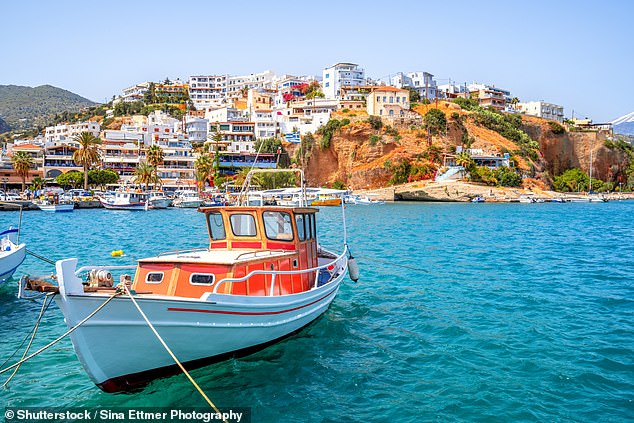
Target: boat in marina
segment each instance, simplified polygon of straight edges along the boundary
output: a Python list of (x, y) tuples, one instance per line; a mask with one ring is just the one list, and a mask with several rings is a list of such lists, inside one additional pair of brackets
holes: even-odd
[(117, 190), (114, 195), (106, 197), (101, 196), (97, 197), (104, 208), (112, 210), (123, 210), (140, 211), (149, 209), (149, 205), (148, 194), (142, 192), (138, 190), (134, 191), (126, 190)]
[(485, 201), (484, 197), (480, 196), (477, 196), (471, 199), (472, 204), (473, 203), (484, 203)]
[(181, 191), (176, 197), (173, 202), (173, 207), (186, 208), (197, 208), (202, 205), (204, 200), (199, 196), (198, 192), (189, 190), (190, 191)]
[(72, 212), (75, 207), (73, 203), (56, 203), (58, 204), (52, 203), (35, 203), (40, 210), (50, 212)]
[(164, 192), (160, 191), (150, 191), (148, 194), (148, 199), (150, 207), (156, 209), (164, 209), (170, 207), (172, 204), (173, 200), (167, 196)]
[[(172, 359), (163, 349), (148, 326), (150, 321), (184, 367), (193, 368), (262, 348), (303, 328), (324, 313), (334, 299), (350, 265), (351, 278), (359, 278), (345, 240), (345, 218), (343, 225), (343, 247), (340, 253), (330, 252), (317, 243), (317, 209), (312, 207), (295, 207), (238, 205), (198, 209), (204, 214), (209, 241), (207, 247), (166, 253), (139, 260), (133, 276), (120, 275), (119, 291), (112, 287), (115, 267), (89, 266), (77, 268), (78, 260), (73, 258), (58, 261), (55, 266), (60, 293), (55, 298), (69, 327), (74, 327), (107, 301), (106, 306), (70, 334), (74, 349), (90, 378), (105, 392), (128, 390), (161, 376), (178, 372)], [(245, 204), (246, 196), (240, 195), (240, 204)]]
[(19, 244), (19, 229), (10, 228), (0, 233), (0, 284), (3, 283), (13, 275), (16, 270), (23, 262), (26, 256), (26, 247), (25, 243)]
[(311, 206), (341, 206), (342, 202), (342, 198), (345, 192), (340, 190), (323, 188), (316, 189), (312, 189), (308, 188), (307, 191), (311, 193), (315, 197), (310, 203)]

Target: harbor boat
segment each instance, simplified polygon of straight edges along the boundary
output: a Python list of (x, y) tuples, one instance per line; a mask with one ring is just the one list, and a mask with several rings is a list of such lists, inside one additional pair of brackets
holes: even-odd
[(307, 189), (307, 191), (311, 192), (315, 197), (310, 203), (311, 206), (341, 206), (344, 193), (340, 190), (322, 188), (320, 189)]
[(14, 228), (10, 228), (0, 233), (0, 284), (1, 284), (11, 277), (24, 260), (26, 255), (26, 247), (24, 243), (19, 244), (19, 230)]
[(42, 199), (34, 202), (34, 203), (40, 210), (50, 212), (72, 212), (74, 209), (74, 203), (70, 200), (65, 200), (61, 199), (59, 193), (55, 192), (48, 192), (43, 195)]
[(164, 192), (160, 191), (151, 191), (148, 195), (148, 199), (150, 207), (156, 209), (163, 209), (167, 208), (171, 206), (173, 200), (168, 197)]
[(370, 197), (376, 195), (374, 194), (366, 194), (368, 195), (354, 197), (354, 201), (353, 204), (362, 205), (380, 205), (385, 204), (385, 201), (379, 200)]
[[(104, 391), (113, 392), (131, 389), (158, 377), (176, 373), (177, 367), (148, 327), (149, 321), (177, 359), (187, 368), (194, 368), (227, 358), (246, 354), (289, 336), (312, 322), (325, 312), (335, 297), (350, 265), (350, 276), (358, 278), (357, 270), (348, 251), (344, 218), (342, 252), (337, 254), (326, 250), (317, 243), (316, 209), (311, 207), (243, 206), (199, 208), (204, 215), (209, 242), (206, 248), (166, 253), (139, 260), (134, 276), (120, 275), (119, 294), (112, 288), (113, 278), (108, 267), (95, 266), (77, 267), (77, 258), (59, 260), (55, 265), (60, 294), (55, 296), (69, 328), (80, 324), (71, 336), (74, 349), (90, 378)], [(106, 305), (81, 325), (83, 320), (107, 301)]]
[(181, 191), (178, 195), (173, 202), (173, 207), (186, 208), (197, 208), (201, 206), (203, 202), (203, 200), (196, 191)]
[(35, 203), (40, 210), (50, 212), (72, 212), (74, 209), (74, 203), (59, 203), (55, 204), (45, 203)]
[(112, 196), (105, 197), (99, 196), (98, 199), (104, 208), (114, 210), (129, 210), (136, 211), (149, 209), (148, 195), (139, 191), (119, 190)]
[(481, 203), (485, 202), (485, 201), (484, 197), (480, 196), (477, 196), (471, 199), (472, 204), (473, 203)]

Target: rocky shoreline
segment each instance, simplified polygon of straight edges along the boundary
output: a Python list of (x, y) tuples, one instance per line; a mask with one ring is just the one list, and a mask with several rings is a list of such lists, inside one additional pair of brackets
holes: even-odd
[[(530, 196), (534, 198), (549, 201), (560, 199), (564, 201), (585, 196), (587, 193), (565, 193), (536, 189), (532, 190), (519, 188), (495, 187), (458, 181), (445, 181), (441, 182), (415, 182), (398, 186), (377, 189), (373, 190), (356, 191), (354, 192), (362, 195), (371, 194), (373, 199), (388, 201), (418, 201), (441, 202), (468, 202), (477, 197), (481, 197), (487, 202), (518, 202), (521, 196)], [(607, 200), (629, 200), (634, 199), (634, 193), (601, 193)]]

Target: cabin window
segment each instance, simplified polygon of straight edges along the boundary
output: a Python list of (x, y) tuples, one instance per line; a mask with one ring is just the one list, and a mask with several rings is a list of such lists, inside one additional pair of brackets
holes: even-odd
[(250, 214), (232, 214), (230, 217), (231, 226), (234, 236), (256, 236), (256, 226), (254, 217)]
[(226, 235), (223, 221), (221, 213), (208, 213), (208, 224), (210, 235), (213, 240), (221, 240), (226, 239)]
[(285, 212), (264, 212), (263, 217), (264, 225), (267, 238), (275, 240), (293, 240), (293, 232), (290, 214)]
[(151, 272), (146, 275), (146, 283), (153, 284), (160, 284), (162, 281), (164, 277), (164, 273), (162, 272)]
[(312, 239), (317, 239), (317, 226), (315, 223), (315, 216), (316, 215), (312, 214), (308, 217), (310, 217), (310, 233), (309, 238)]
[(299, 241), (304, 241), (306, 238), (306, 232), (304, 226), (304, 221), (305, 215), (301, 214), (296, 214), (298, 215), (295, 215), (296, 224), (298, 236)]
[(190, 277), (190, 284), (195, 285), (212, 285), (215, 281), (215, 275), (213, 274), (193, 273)]

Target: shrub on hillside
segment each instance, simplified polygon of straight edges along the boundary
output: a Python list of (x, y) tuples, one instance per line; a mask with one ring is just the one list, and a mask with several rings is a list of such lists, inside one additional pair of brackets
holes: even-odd
[(374, 130), (379, 130), (383, 127), (383, 123), (380, 117), (376, 116), (368, 116), (370, 117), (366, 120)]
[(548, 123), (550, 127), (551, 132), (558, 135), (561, 134), (563, 134), (565, 131), (564, 127), (558, 123), (553, 121), (549, 121)]

